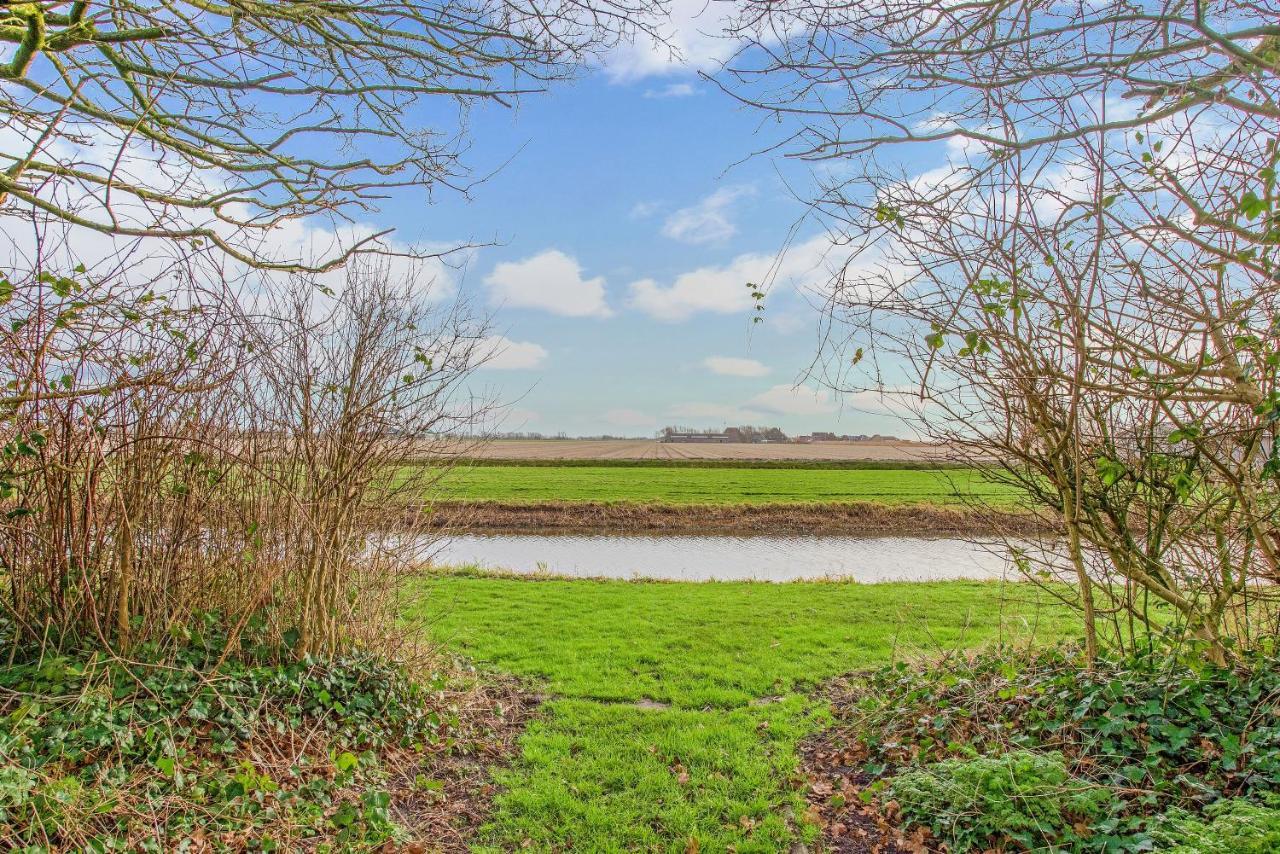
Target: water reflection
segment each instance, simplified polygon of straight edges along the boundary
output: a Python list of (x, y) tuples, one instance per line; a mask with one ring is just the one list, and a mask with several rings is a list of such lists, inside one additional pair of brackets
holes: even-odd
[(1018, 574), (1000, 545), (949, 538), (818, 536), (614, 536), (462, 535), (435, 546), (434, 562), (438, 565), (472, 565), (521, 573), (547, 572), (565, 576), (626, 578), (641, 577), (686, 581), (719, 580), (785, 581), (808, 578), (837, 577), (863, 582), (1018, 578)]

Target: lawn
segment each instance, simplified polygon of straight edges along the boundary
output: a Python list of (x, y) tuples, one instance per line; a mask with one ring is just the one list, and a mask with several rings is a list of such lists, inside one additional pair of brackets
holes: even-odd
[(567, 581), (451, 575), (424, 580), (415, 591), (405, 615), (426, 625), (433, 638), (464, 653), (483, 666), (523, 676), (549, 696), (541, 716), (522, 737), (522, 754), (512, 767), (497, 773), (501, 792), (479, 850), (662, 851), (779, 851), (813, 831), (803, 823), (803, 803), (795, 786), (797, 742), (828, 719), (825, 706), (809, 698), (809, 688), (840, 672), (1002, 640), (1050, 642), (1071, 635), (1075, 620), (1028, 585), (963, 582), (868, 585), (833, 583), (758, 584)]
[(848, 469), (744, 467), (562, 466), (485, 465), (457, 468), (441, 483), (442, 497), (453, 500), (507, 502), (582, 501), (696, 504), (871, 502), (889, 505), (922, 504), (953, 505), (975, 501), (994, 506), (1012, 506), (1017, 494), (1009, 487), (989, 482), (974, 469)]

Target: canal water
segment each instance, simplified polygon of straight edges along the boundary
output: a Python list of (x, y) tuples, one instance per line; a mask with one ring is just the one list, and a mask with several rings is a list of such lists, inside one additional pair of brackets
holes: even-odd
[(526, 574), (543, 573), (576, 577), (642, 578), (688, 581), (723, 580), (791, 581), (800, 579), (837, 578), (865, 582), (972, 579), (1020, 578), (1001, 545), (954, 538), (815, 536), (460, 535), (432, 545), (432, 561), (440, 566), (471, 566)]

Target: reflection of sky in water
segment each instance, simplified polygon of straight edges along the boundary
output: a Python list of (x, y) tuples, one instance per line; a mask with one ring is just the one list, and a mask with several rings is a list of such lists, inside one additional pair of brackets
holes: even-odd
[(465, 535), (434, 544), (436, 565), (471, 565), (523, 573), (542, 571), (568, 576), (645, 577), (678, 580), (732, 580), (749, 579), (779, 581), (830, 576), (867, 581), (1019, 578), (1018, 573), (999, 546), (948, 538), (844, 537), (621, 536)]

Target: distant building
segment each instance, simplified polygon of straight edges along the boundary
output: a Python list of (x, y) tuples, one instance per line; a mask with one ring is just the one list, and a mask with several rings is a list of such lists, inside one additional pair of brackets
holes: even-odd
[(712, 433), (708, 432), (670, 432), (663, 434), (660, 441), (666, 443), (731, 443), (738, 440), (731, 438), (727, 432)]
[(669, 426), (662, 429), (659, 434), (659, 440), (663, 442), (732, 443), (754, 443), (787, 442), (788, 438), (780, 428), (774, 427), (761, 428), (749, 425), (726, 427), (719, 431), (715, 431), (683, 426)]

